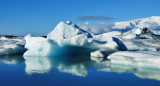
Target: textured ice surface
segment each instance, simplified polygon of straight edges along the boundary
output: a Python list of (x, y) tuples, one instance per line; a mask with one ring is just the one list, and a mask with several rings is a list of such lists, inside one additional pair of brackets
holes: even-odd
[(76, 24), (72, 24), (72, 23), (68, 21), (65, 23), (63, 21), (59, 23), (52, 32), (47, 35), (47, 38), (50, 39), (57, 41), (59, 41), (59, 40), (67, 38), (78, 35), (83, 34), (88, 35), (86, 36), (90, 38), (91, 36), (92, 38), (92, 35), (86, 31), (83, 30), (79, 28)]
[(26, 50), (24, 47), (25, 42), (23, 38), (11, 38), (1, 37), (0, 40), (0, 56), (12, 55), (16, 55), (23, 54)]
[(31, 35), (30, 34), (25, 37), (26, 43), (25, 47), (28, 49), (25, 53), (24, 56), (53, 56), (63, 54), (70, 53), (73, 55), (85, 53), (85, 54), (88, 53), (88, 55), (91, 51), (100, 49), (111, 50), (118, 50), (120, 49), (119, 45), (121, 44), (117, 38), (111, 36), (116, 36), (121, 35), (121, 33), (117, 31), (112, 32), (103, 34), (101, 35), (97, 35), (93, 37), (91, 34), (81, 29), (77, 26), (76, 25), (71, 23), (72, 22), (67, 21), (66, 23), (62, 22), (60, 22), (57, 26), (52, 32), (48, 34), (47, 38), (39, 37), (34, 37)]
[(141, 66), (144, 67), (142, 66), (146, 67), (144, 66), (153, 67), (160, 67), (160, 62), (159, 64), (160, 60), (160, 54), (159, 52), (149, 51), (121, 51), (114, 53), (107, 57), (107, 58), (111, 60), (111, 63), (115, 64), (130, 65), (135, 66), (133, 65), (137, 66)]

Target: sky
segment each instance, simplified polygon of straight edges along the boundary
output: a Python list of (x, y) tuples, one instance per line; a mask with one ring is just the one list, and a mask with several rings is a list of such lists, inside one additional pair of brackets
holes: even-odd
[(65, 21), (69, 20), (73, 22), (74, 23), (83, 23), (88, 22), (92, 24), (105, 23), (111, 23), (115, 22), (128, 21), (133, 19), (150, 17), (153, 16), (160, 16), (160, 10), (159, 12), (160, 7), (159, 2), (160, 4), (160, 0), (0, 0), (0, 34), (2, 35), (6, 34), (7, 35), (15, 35), (24, 36), (30, 33), (34, 35), (40, 36), (41, 35), (46, 35), (53, 30), (56, 25), (61, 21)]

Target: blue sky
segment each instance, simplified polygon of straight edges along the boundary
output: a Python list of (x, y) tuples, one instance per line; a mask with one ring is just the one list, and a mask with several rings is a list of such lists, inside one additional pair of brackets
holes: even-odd
[(88, 20), (90, 24), (91, 23), (95, 24), (96, 23), (111, 23), (117, 21), (126, 21), (138, 18), (143, 18), (153, 16), (160, 16), (160, 10), (159, 12), (160, 7), (159, 2), (160, 4), (160, 0), (0, 0), (0, 34), (5, 34), (22, 35), (26, 35), (29, 33), (31, 33), (35, 35), (45, 35), (52, 31), (57, 24), (61, 21), (71, 20), (74, 23), (83, 23), (87, 21), (87, 20), (83, 20), (83, 21), (77, 18), (88, 16), (106, 16), (104, 17), (115, 18), (112, 20)]

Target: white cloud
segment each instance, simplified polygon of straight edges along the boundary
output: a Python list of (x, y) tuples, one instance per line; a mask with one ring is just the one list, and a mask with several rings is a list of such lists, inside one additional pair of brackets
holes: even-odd
[(94, 24), (90, 24), (87, 22), (88, 23), (81, 24), (77, 24), (79, 27), (93, 34), (99, 34), (112, 31), (112, 27), (114, 26), (114, 23), (106, 23)]

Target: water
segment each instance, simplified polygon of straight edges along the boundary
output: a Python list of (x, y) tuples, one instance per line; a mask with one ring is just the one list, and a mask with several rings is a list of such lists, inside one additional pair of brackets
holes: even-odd
[(85, 56), (67, 57), (30, 57), (14, 56), (10, 56), (8, 57), (1, 57), (0, 60), (0, 86), (108, 86), (115, 86), (119, 85), (126, 86), (160, 86), (160, 70), (158, 69), (137, 68), (135, 67), (117, 65), (111, 64), (110, 61), (97, 62), (89, 60), (89, 56)]

